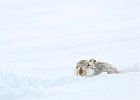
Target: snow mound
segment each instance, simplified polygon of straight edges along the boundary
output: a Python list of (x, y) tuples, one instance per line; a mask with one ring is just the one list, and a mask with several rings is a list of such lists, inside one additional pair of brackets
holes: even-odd
[[(47, 79), (41, 79), (25, 77), (16, 75), (11, 73), (1, 72), (0, 75), (0, 98), (3, 100), (41, 100), (54, 100), (57, 98), (61, 98), (61, 100), (71, 100), (71, 99), (75, 100), (80, 97), (80, 100), (85, 100), (93, 98), (95, 98), (98, 100), (125, 100), (139, 100), (139, 76), (140, 72), (136, 72), (117, 74), (110, 74), (102, 73), (102, 74), (87, 78), (83, 77), (74, 76), (64, 76), (66, 77), (60, 76), (55, 78)], [(84, 96), (82, 95), (87, 94)]]

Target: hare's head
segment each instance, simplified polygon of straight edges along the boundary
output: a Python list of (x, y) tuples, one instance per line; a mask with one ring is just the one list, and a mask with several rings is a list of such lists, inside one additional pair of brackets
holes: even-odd
[(88, 66), (89, 66), (89, 61), (87, 60), (80, 60), (77, 64), (76, 66), (79, 67), (83, 67), (84, 68)]
[(80, 60), (76, 65), (76, 74), (79, 76), (85, 76), (86, 74), (87, 69), (90, 70), (94, 70), (92, 69), (93, 65), (97, 62), (96, 61), (95, 59), (90, 59), (92, 60)]

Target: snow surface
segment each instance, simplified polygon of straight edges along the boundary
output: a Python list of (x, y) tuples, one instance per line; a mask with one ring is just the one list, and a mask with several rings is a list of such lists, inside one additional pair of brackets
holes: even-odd
[[(139, 2), (136, 0), (87, 0), (11, 0), (1, 0), (0, 3), (0, 100), (71, 100), (117, 100), (140, 100), (140, 65), (139, 30)], [(121, 72), (120, 74), (116, 74), (110, 75), (105, 73), (92, 77), (87, 78), (83, 77), (79, 77), (74, 74), (74, 69), (77, 62), (82, 59), (90, 59), (92, 58), (101, 61), (107, 62), (116, 66)]]

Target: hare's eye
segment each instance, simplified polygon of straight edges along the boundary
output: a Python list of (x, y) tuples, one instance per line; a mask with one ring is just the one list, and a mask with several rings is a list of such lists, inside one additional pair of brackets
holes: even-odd
[(91, 66), (89, 64), (86, 66)]

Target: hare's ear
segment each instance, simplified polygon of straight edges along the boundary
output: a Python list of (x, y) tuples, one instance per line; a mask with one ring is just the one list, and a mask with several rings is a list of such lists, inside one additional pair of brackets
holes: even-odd
[(96, 62), (96, 60), (94, 59), (92, 59), (88, 61), (92, 62)]

